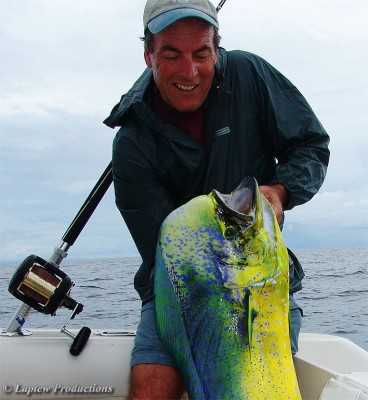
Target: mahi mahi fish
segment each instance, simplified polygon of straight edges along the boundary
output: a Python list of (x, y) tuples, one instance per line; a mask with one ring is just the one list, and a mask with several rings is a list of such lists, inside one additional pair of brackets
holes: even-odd
[(220, 400), (235, 399), (270, 400), (301, 399), (290, 347), (289, 328), (289, 301), (288, 254), (274, 212), (264, 196), (260, 193), (256, 179), (248, 177), (230, 194), (222, 194), (214, 189), (210, 194), (197, 197), (172, 212), (163, 223), (160, 231), (155, 266), (155, 303), (159, 336), (180, 369), (188, 391), (189, 398), (195, 400)]

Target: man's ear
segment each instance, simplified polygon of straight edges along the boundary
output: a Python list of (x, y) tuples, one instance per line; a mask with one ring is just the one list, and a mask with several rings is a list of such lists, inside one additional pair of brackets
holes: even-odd
[(145, 47), (144, 53), (144, 57), (146, 64), (149, 68), (153, 68), (152, 67), (151, 55), (147, 49)]

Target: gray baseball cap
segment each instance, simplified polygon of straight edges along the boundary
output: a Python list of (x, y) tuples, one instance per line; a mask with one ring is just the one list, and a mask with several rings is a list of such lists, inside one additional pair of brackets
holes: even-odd
[(147, 28), (154, 34), (158, 33), (177, 21), (184, 18), (193, 17), (199, 18), (209, 23), (218, 29), (219, 27), (216, 10), (215, 6), (208, 0), (147, 0), (143, 17), (144, 29), (144, 33)]

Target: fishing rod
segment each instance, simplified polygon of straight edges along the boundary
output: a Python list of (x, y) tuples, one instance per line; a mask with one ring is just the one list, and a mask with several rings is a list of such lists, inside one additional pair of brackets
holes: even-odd
[[(79, 355), (87, 342), (91, 332), (89, 328), (83, 327), (76, 337), (66, 329), (67, 323), (83, 310), (83, 305), (75, 301), (69, 296), (71, 288), (74, 284), (66, 274), (59, 270), (61, 262), (67, 257), (68, 251), (74, 243), (97, 207), (113, 180), (112, 162), (110, 162), (64, 234), (60, 245), (55, 248), (48, 261), (34, 255), (28, 256), (21, 264), (15, 273), (9, 285), (9, 292), (23, 302), (15, 313), (7, 327), (0, 335), (10, 336), (17, 335), (31, 335), (30, 331), (21, 329), (33, 308), (42, 313), (53, 315), (62, 306), (72, 310), (72, 313), (63, 327), (61, 332), (74, 339), (69, 352), (73, 355)], [(227, 0), (221, 0), (216, 9), (216, 14), (220, 11)]]
[(217, 5), (216, 9), (216, 13), (218, 13), (221, 9), (222, 8), (226, 1), (227, 0), (221, 0), (219, 4)]

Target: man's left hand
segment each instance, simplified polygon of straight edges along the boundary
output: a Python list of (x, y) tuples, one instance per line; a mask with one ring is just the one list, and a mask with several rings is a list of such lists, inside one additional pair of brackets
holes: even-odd
[(261, 193), (266, 197), (275, 213), (278, 222), (280, 223), (283, 213), (284, 206), (288, 199), (288, 193), (286, 188), (281, 184), (276, 184), (272, 185), (264, 185), (259, 187)]

